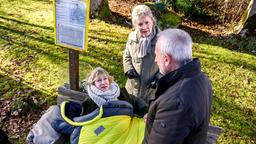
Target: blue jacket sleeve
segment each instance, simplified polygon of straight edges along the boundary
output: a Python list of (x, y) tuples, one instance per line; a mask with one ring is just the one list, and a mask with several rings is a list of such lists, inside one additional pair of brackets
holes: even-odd
[[(66, 134), (70, 135), (74, 130), (75, 127), (65, 121), (65, 120), (61, 115), (61, 109), (59, 105), (54, 111), (53, 114), (53, 118), (52, 127), (58, 132), (62, 134)], [(68, 113), (70, 112), (68, 111), (73, 109), (74, 111), (73, 107), (71, 107), (67, 106), (69, 107), (67, 113)], [(71, 114), (67, 117), (71, 117), (76, 116), (76, 114)]]

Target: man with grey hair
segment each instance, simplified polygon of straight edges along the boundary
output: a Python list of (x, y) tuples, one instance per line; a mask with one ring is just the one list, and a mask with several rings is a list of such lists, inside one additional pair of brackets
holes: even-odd
[(212, 89), (209, 79), (201, 70), (200, 61), (196, 58), (192, 59), (192, 39), (188, 33), (179, 29), (168, 29), (160, 33), (156, 44), (155, 55), (156, 53), (155, 61), (159, 67), (160, 72), (164, 75), (158, 82), (154, 100), (150, 102), (150, 107), (148, 113), (145, 117), (146, 123), (145, 137), (143, 143), (148, 144), (204, 144), (206, 141), (207, 132), (210, 116)]

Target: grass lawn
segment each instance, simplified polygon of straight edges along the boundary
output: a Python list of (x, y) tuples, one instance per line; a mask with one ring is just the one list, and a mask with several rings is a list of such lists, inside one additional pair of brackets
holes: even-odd
[[(47, 101), (48, 106), (55, 103), (57, 94), (56, 90), (58, 86), (68, 80), (68, 49), (54, 45), (53, 26), (53, 6), (51, 0), (0, 0), (0, 98), (0, 102), (8, 101), (16, 97), (37, 97)], [(241, 38), (237, 36), (233, 36), (222, 38), (206, 36), (199, 31), (192, 34), (194, 43), (193, 45), (194, 57), (199, 57), (202, 62), (202, 68), (204, 72), (208, 74), (214, 89), (211, 124), (223, 127), (224, 131), (221, 135), (218, 143), (243, 144), (251, 144), (256, 143), (256, 49), (256, 37), (251, 37)], [(88, 71), (95, 67), (100, 66), (106, 69), (116, 80), (119, 85), (124, 86), (125, 80), (122, 63), (122, 55), (127, 37), (131, 29), (117, 24), (111, 24), (95, 19), (90, 23), (89, 34), (89, 48), (87, 53), (80, 53), (80, 73), (81, 79), (85, 78)], [(24, 143), (24, 136), (28, 133), (28, 128), (21, 133), (14, 135), (9, 135), (15, 143)], [(1, 117), (0, 122), (1, 128), (7, 125)]]

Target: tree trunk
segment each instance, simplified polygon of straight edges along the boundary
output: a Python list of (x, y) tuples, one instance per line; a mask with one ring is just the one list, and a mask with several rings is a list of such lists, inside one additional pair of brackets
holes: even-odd
[(243, 28), (245, 24), (249, 17), (253, 16), (256, 12), (256, 0), (251, 0), (247, 8), (244, 12), (244, 13), (241, 18), (241, 19), (238, 24), (234, 29), (234, 33), (238, 34)]
[(256, 0), (252, 0), (253, 2), (249, 15), (249, 17), (254, 16), (252, 15), (256, 14)]
[(91, 0), (90, 3), (90, 14), (93, 15), (97, 12), (96, 11), (101, 3), (103, 1), (101, 0)]
[(108, 0), (91, 0), (90, 3), (90, 17), (93, 18), (104, 19), (102, 20), (109, 19), (112, 15), (108, 4)]

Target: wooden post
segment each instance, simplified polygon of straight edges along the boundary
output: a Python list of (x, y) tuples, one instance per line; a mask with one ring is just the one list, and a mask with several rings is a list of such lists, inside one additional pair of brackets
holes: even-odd
[(75, 90), (78, 91), (79, 89), (79, 51), (74, 50), (70, 49), (69, 50), (69, 72), (70, 88), (71, 90)]

